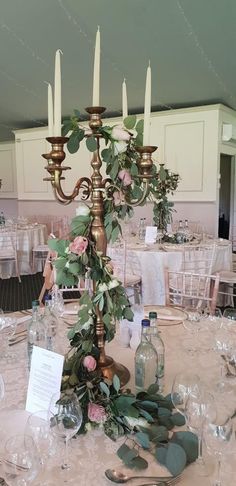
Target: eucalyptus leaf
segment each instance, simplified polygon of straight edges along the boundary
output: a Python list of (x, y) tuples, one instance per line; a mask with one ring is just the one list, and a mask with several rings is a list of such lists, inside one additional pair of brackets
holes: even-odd
[(135, 438), (144, 449), (149, 449), (150, 445), (150, 443), (149, 439), (148, 434), (139, 431), (135, 434)]
[(116, 375), (114, 375), (113, 378), (113, 386), (117, 393), (118, 391), (119, 393), (121, 382), (120, 384), (120, 380), (118, 376)]
[(76, 276), (77, 275), (78, 277), (79, 272), (79, 268), (80, 268), (79, 264), (76, 262), (72, 263), (70, 263), (68, 269), (72, 274)]
[(179, 445), (175, 443), (170, 443), (167, 448), (166, 462), (166, 466), (173, 476), (175, 476), (181, 473), (185, 467), (187, 462), (187, 457), (184, 449)]
[(77, 152), (79, 150), (80, 144), (80, 136), (78, 132), (76, 130), (75, 132), (71, 132), (73, 133), (71, 134), (69, 140), (67, 144), (68, 151), (72, 154)]
[(178, 413), (174, 413), (173, 415), (172, 413), (171, 419), (174, 425), (177, 426), (181, 426), (185, 425), (186, 421), (184, 416), (182, 414)]
[(138, 456), (134, 458), (130, 464), (129, 462), (129, 467), (135, 468), (135, 469), (139, 470), (143, 470), (148, 468), (148, 462), (143, 458), (139, 456)]
[(131, 449), (125, 444), (123, 444), (118, 448), (117, 453), (118, 457), (122, 460), (124, 459), (124, 457), (128, 454)]
[(129, 129), (133, 129), (135, 127), (136, 123), (136, 116), (134, 115), (130, 115), (126, 117), (123, 121), (125, 128), (129, 130)]
[(157, 411), (158, 409), (158, 404), (156, 403), (151, 401), (145, 400), (146, 401), (142, 401), (141, 404), (142, 408), (146, 409), (144, 410), (153, 411)]
[(97, 150), (97, 142), (95, 138), (96, 137), (91, 136), (86, 139), (86, 143), (87, 149), (91, 152), (93, 152)]
[(100, 383), (100, 388), (103, 393), (105, 393), (105, 394), (109, 399), (110, 393), (110, 391), (108, 386), (102, 381)]
[(193, 433), (189, 431), (180, 431), (178, 432), (174, 432), (171, 441), (180, 445), (185, 451), (187, 458), (187, 462), (190, 463), (194, 462), (197, 459), (198, 455), (198, 440), (197, 436)]
[(167, 453), (167, 449), (163, 447), (158, 447), (156, 450), (156, 455), (155, 453), (156, 458), (160, 464), (165, 465), (166, 465), (166, 459)]
[(144, 120), (142, 119), (138, 121), (135, 127), (135, 128), (139, 135), (140, 134), (142, 135), (143, 134), (144, 124)]
[(110, 176), (113, 181), (115, 180), (118, 174), (119, 168), (119, 163), (118, 158), (115, 158), (112, 165), (111, 171), (109, 173)]

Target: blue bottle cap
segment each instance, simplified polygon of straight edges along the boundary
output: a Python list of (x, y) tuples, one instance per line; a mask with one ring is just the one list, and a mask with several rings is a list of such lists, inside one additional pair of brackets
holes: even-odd
[(148, 319), (144, 319), (141, 321), (141, 325), (144, 327), (149, 327), (150, 325), (150, 320)]

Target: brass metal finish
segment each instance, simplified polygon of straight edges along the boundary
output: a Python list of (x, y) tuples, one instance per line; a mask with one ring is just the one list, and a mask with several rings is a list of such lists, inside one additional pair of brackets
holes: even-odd
[[(98, 129), (102, 126), (101, 114), (105, 111), (105, 107), (89, 107), (85, 109), (90, 116), (89, 126), (91, 131), (86, 137), (92, 136), (96, 139), (97, 147), (92, 156), (91, 165), (93, 171), (90, 179), (85, 177), (78, 179), (72, 192), (70, 195), (66, 195), (62, 189), (61, 184), (63, 171), (70, 169), (70, 167), (65, 167), (61, 164), (65, 158), (64, 145), (69, 139), (65, 137), (50, 137), (46, 139), (52, 144), (52, 151), (48, 154), (43, 154), (43, 157), (47, 160), (48, 164), (45, 168), (51, 176), (44, 179), (51, 182), (56, 199), (63, 204), (68, 204), (76, 198), (81, 190), (82, 194), (80, 198), (85, 199), (91, 198), (92, 207), (91, 208), (92, 219), (91, 230), (91, 236), (96, 245), (96, 249), (106, 256), (107, 242), (104, 224), (104, 196), (103, 192), (115, 187), (111, 179), (107, 178), (103, 180), (100, 170), (102, 166), (102, 161), (100, 157), (100, 139), (102, 136)], [(104, 325), (102, 317), (102, 313), (97, 306), (96, 313), (96, 327), (97, 345), (100, 351), (99, 364), (102, 370), (104, 376), (110, 379), (116, 374), (119, 376), (122, 386), (126, 384), (130, 377), (129, 371), (122, 365), (116, 362), (105, 354)], [(123, 195), (126, 203), (132, 206), (137, 206), (145, 200), (147, 194), (151, 168), (153, 163), (150, 155), (156, 150), (156, 147), (147, 147), (138, 147), (140, 158), (137, 163), (139, 170), (139, 176), (143, 184), (143, 196), (138, 200), (130, 201), (125, 190)], [(93, 289), (95, 292), (97, 282), (93, 281)]]
[(139, 177), (143, 179), (143, 180), (152, 178), (153, 176), (154, 175), (150, 174), (153, 163), (151, 156), (152, 154), (157, 148), (156, 146), (142, 146), (136, 148), (140, 155), (140, 157), (137, 162), (138, 167), (140, 172)]

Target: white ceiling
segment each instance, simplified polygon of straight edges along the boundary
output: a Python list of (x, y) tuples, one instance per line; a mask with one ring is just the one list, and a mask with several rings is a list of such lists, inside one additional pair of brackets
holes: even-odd
[(152, 69), (152, 110), (159, 110), (220, 102), (236, 109), (236, 8), (236, 0), (0, 0), (0, 142), (13, 138), (12, 129), (47, 125), (47, 88), (43, 81), (53, 82), (55, 51), (60, 48), (63, 52), (62, 63), (62, 115), (67, 116), (76, 108), (81, 110), (91, 104), (93, 59), (95, 36), (98, 24), (101, 31), (101, 104), (107, 107), (108, 113), (117, 115), (121, 113), (121, 87), (124, 75), (127, 79), (128, 101), (129, 109), (133, 112), (142, 112), (144, 96), (146, 69), (150, 58)]

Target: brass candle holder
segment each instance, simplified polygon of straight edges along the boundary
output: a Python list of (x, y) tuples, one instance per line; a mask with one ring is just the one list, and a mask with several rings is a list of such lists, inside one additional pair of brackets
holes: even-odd
[[(66, 195), (61, 186), (61, 180), (64, 180), (63, 172), (71, 168), (61, 165), (65, 158), (64, 145), (69, 139), (65, 137), (48, 137), (47, 140), (52, 146), (52, 151), (48, 154), (43, 154), (43, 157), (49, 162), (45, 168), (48, 172), (50, 177), (43, 179), (51, 182), (56, 199), (63, 204), (68, 204), (74, 200), (81, 191), (83, 200), (87, 200), (90, 197), (92, 205), (91, 208), (92, 219), (91, 230), (91, 236), (96, 245), (96, 249), (106, 256), (107, 245), (107, 241), (104, 223), (104, 188), (109, 191), (109, 187), (114, 187), (113, 183), (109, 178), (103, 179), (100, 170), (102, 166), (102, 161), (100, 155), (100, 140), (102, 136), (98, 129), (102, 126), (101, 114), (105, 111), (105, 107), (89, 107), (85, 109), (90, 116), (89, 127), (91, 132), (87, 136), (93, 136), (96, 140), (97, 147), (92, 156), (91, 165), (93, 171), (90, 179), (86, 177), (82, 177), (78, 179), (72, 192), (70, 195)], [(106, 355), (105, 351), (104, 334), (104, 325), (102, 317), (102, 313), (97, 306), (96, 311), (96, 330), (97, 344), (100, 354), (98, 363), (102, 370), (103, 374), (106, 378), (111, 379), (116, 373), (119, 377), (122, 385), (126, 384), (129, 379), (130, 375), (129, 371), (122, 364), (114, 362), (112, 358)], [(139, 172), (138, 176), (144, 184), (144, 191), (142, 197), (137, 200), (129, 200), (124, 190), (124, 199), (126, 203), (131, 206), (136, 206), (142, 203), (145, 199), (148, 191), (149, 179), (152, 177), (151, 170), (153, 164), (151, 156), (156, 149), (156, 147), (150, 146), (145, 147), (138, 147), (137, 150), (140, 154), (140, 158), (137, 162)], [(93, 282), (93, 289), (96, 290), (96, 282)]]

